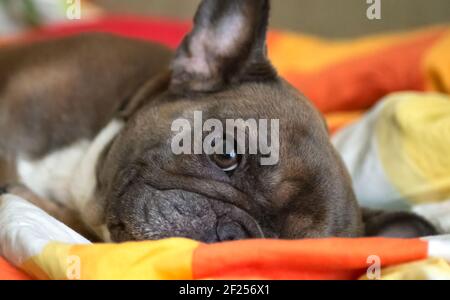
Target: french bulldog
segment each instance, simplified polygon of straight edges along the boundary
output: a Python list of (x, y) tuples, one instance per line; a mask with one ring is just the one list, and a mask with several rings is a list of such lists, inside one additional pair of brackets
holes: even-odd
[[(4, 186), (3, 193), (16, 194), (37, 205), (62, 221), (95, 239), (106, 241), (152, 240), (170, 237), (184, 237), (206, 242), (213, 242), (252, 238), (274, 238), (291, 239), (333, 237), (385, 236), (411, 237), (435, 234), (435, 230), (428, 222), (417, 216), (406, 212), (376, 212), (360, 208), (352, 190), (352, 182), (341, 159), (330, 142), (327, 127), (321, 115), (303, 95), (278, 76), (267, 55), (266, 43), (269, 15), (269, 0), (203, 0), (196, 14), (193, 29), (185, 38), (175, 53), (157, 44), (105, 34), (90, 33), (0, 48), (0, 149)], [(174, 120), (184, 118), (191, 122), (195, 111), (201, 111), (204, 118), (221, 120), (232, 119), (279, 120), (279, 159), (275, 165), (261, 165), (262, 153), (238, 153), (232, 149), (221, 154), (175, 154), (170, 147), (175, 134), (171, 129)]]

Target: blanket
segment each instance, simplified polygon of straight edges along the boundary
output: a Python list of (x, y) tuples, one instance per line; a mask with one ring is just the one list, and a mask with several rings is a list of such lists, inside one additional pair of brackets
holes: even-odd
[[(349, 41), (330, 41), (308, 36), (276, 31), (270, 32), (268, 44), (270, 56), (281, 75), (306, 94), (325, 115), (332, 133), (336, 133), (333, 140), (350, 170), (357, 194), (362, 204), (373, 207), (411, 209), (425, 216), (444, 233), (450, 233), (447, 219), (450, 212), (449, 196), (448, 157), (449, 100), (450, 82), (450, 30), (446, 27), (434, 27), (414, 32), (375, 36)], [(370, 238), (356, 239), (324, 239), (291, 241), (269, 240), (248, 240), (209, 245), (186, 239), (176, 239), (118, 244), (93, 244), (31, 204), (13, 195), (0, 196), (0, 253), (7, 261), (0, 259), (0, 279), (291, 279), (435, 279), (450, 278), (450, 237), (445, 235), (412, 240)], [(55, 37), (87, 31), (102, 31), (159, 42), (174, 48), (189, 29), (190, 23), (113, 16), (76, 24), (64, 25), (41, 29), (20, 37), (14, 42), (20, 42)], [(391, 94), (403, 90), (429, 92)]]
[[(369, 279), (396, 278), (450, 279), (450, 267), (444, 260), (450, 261), (450, 236), (406, 240), (398, 239), (367, 238), (359, 239), (325, 239), (292, 241), (270, 240), (248, 240), (206, 245), (192, 240), (175, 238), (166, 240), (117, 244), (91, 244), (84, 238), (31, 204), (24, 200), (12, 195), (0, 197), (0, 252), (11, 262), (26, 272), (32, 278), (41, 279), (248, 279), (356, 279), (360, 277)], [(384, 272), (383, 267), (391, 267)], [(415, 262), (413, 265), (400, 265)], [(0, 268), (0, 277), (4, 275)]]
[(450, 157), (447, 152), (450, 147), (450, 98), (447, 94), (431, 93), (420, 93), (405, 92), (388, 95), (360, 121), (342, 130), (333, 137), (333, 142), (341, 155), (351, 175), (358, 200), (363, 206), (378, 209), (410, 209), (430, 220), (442, 232), (450, 232)]

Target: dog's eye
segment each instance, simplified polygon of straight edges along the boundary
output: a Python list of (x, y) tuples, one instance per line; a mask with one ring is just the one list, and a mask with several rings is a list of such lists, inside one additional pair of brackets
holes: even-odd
[(224, 171), (224, 172), (229, 173), (237, 169), (241, 162), (242, 155), (238, 154), (238, 146), (236, 140), (226, 136), (218, 140), (214, 139), (211, 144), (211, 147), (215, 148), (216, 151), (210, 155), (210, 160), (216, 165)]
[(219, 167), (225, 172), (231, 172), (235, 170), (239, 165), (240, 161), (240, 157), (235, 150), (231, 150), (233, 151), (227, 153), (221, 154), (215, 154), (211, 155), (211, 160)]

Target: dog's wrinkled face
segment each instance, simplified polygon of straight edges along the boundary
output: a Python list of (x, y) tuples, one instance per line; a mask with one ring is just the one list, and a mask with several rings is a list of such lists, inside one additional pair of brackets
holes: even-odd
[[(106, 224), (108, 233), (113, 241), (156, 239), (168, 237), (185, 237), (207, 242), (230, 240), (255, 237), (294, 238), (340, 236), (347, 237), (363, 235), (362, 215), (352, 191), (351, 182), (343, 165), (330, 142), (326, 127), (320, 115), (304, 97), (277, 76), (266, 56), (265, 38), (267, 29), (269, 5), (267, 0), (204, 0), (197, 13), (193, 30), (185, 39), (176, 54), (169, 74), (150, 82), (124, 110), (124, 116), (129, 118), (124, 129), (103, 154), (97, 169), (96, 207), (91, 207), (91, 225)], [(228, 119), (279, 120), (279, 133), (269, 139), (278, 141), (276, 163), (267, 165), (260, 164), (266, 152), (251, 153), (247, 144), (237, 146), (245, 149), (241, 155), (231, 150), (222, 155), (206, 154), (175, 154), (172, 147), (173, 139), (177, 134), (172, 127), (174, 121), (183, 117), (194, 128), (195, 112), (201, 112), (203, 120), (216, 119), (224, 122)], [(231, 136), (223, 123), (223, 137)], [(248, 129), (247, 136), (258, 136), (257, 132)], [(188, 136), (196, 135), (189, 130)]]
[[(268, 17), (268, 1), (258, 0), (234, 1), (204, 0), (196, 16), (194, 29), (186, 38), (177, 52), (167, 84), (167, 91), (152, 98), (151, 103), (137, 110), (123, 131), (106, 152), (98, 176), (98, 198), (102, 200), (103, 218), (114, 241), (156, 239), (175, 236), (186, 237), (208, 242), (256, 237), (272, 237), (293, 238), (331, 236), (355, 236), (361, 234), (361, 217), (345, 170), (329, 141), (327, 130), (321, 117), (304, 97), (279, 78), (266, 57), (265, 39)], [(225, 119), (279, 120), (279, 134), (269, 137), (280, 142), (275, 163), (270, 165), (261, 165), (262, 154), (250, 154), (247, 143), (242, 155), (174, 154), (171, 147), (175, 133), (171, 130), (173, 121), (183, 117), (193, 125), (194, 111), (201, 111), (203, 120), (217, 119), (223, 122), (224, 136), (231, 135), (226, 130)], [(259, 134), (247, 130), (248, 137)]]
[[(160, 96), (161, 105), (148, 105), (139, 111), (112, 145), (105, 158), (103, 173), (98, 178), (108, 178), (106, 174), (116, 174), (106, 182), (99, 182), (104, 188), (102, 198), (106, 199), (106, 218), (113, 240), (152, 239), (176, 236), (193, 238), (204, 241), (230, 240), (251, 237), (276, 237), (291, 238), (333, 236), (353, 236), (361, 234), (359, 209), (352, 193), (350, 181), (343, 167), (330, 144), (324, 123), (312, 107), (294, 91), (280, 81), (263, 83), (249, 83), (218, 93), (190, 98), (174, 98), (169, 94)], [(226, 157), (219, 161), (216, 156), (206, 154), (176, 155), (171, 152), (171, 144), (174, 134), (171, 130), (172, 120), (182, 117), (192, 121), (194, 111), (203, 111), (203, 119), (212, 118), (223, 120), (233, 118), (280, 119), (280, 138), (279, 161), (274, 165), (261, 165), (261, 155), (244, 154), (234, 158)], [(226, 166), (236, 164), (236, 168), (228, 172)], [(226, 158), (232, 161), (227, 164)]]

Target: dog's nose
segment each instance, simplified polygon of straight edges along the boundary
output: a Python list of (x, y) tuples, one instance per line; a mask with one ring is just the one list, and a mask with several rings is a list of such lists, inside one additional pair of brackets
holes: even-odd
[(232, 221), (231, 222), (221, 223), (217, 226), (217, 236), (219, 241), (229, 241), (245, 239), (250, 237), (246, 230), (239, 223)]

